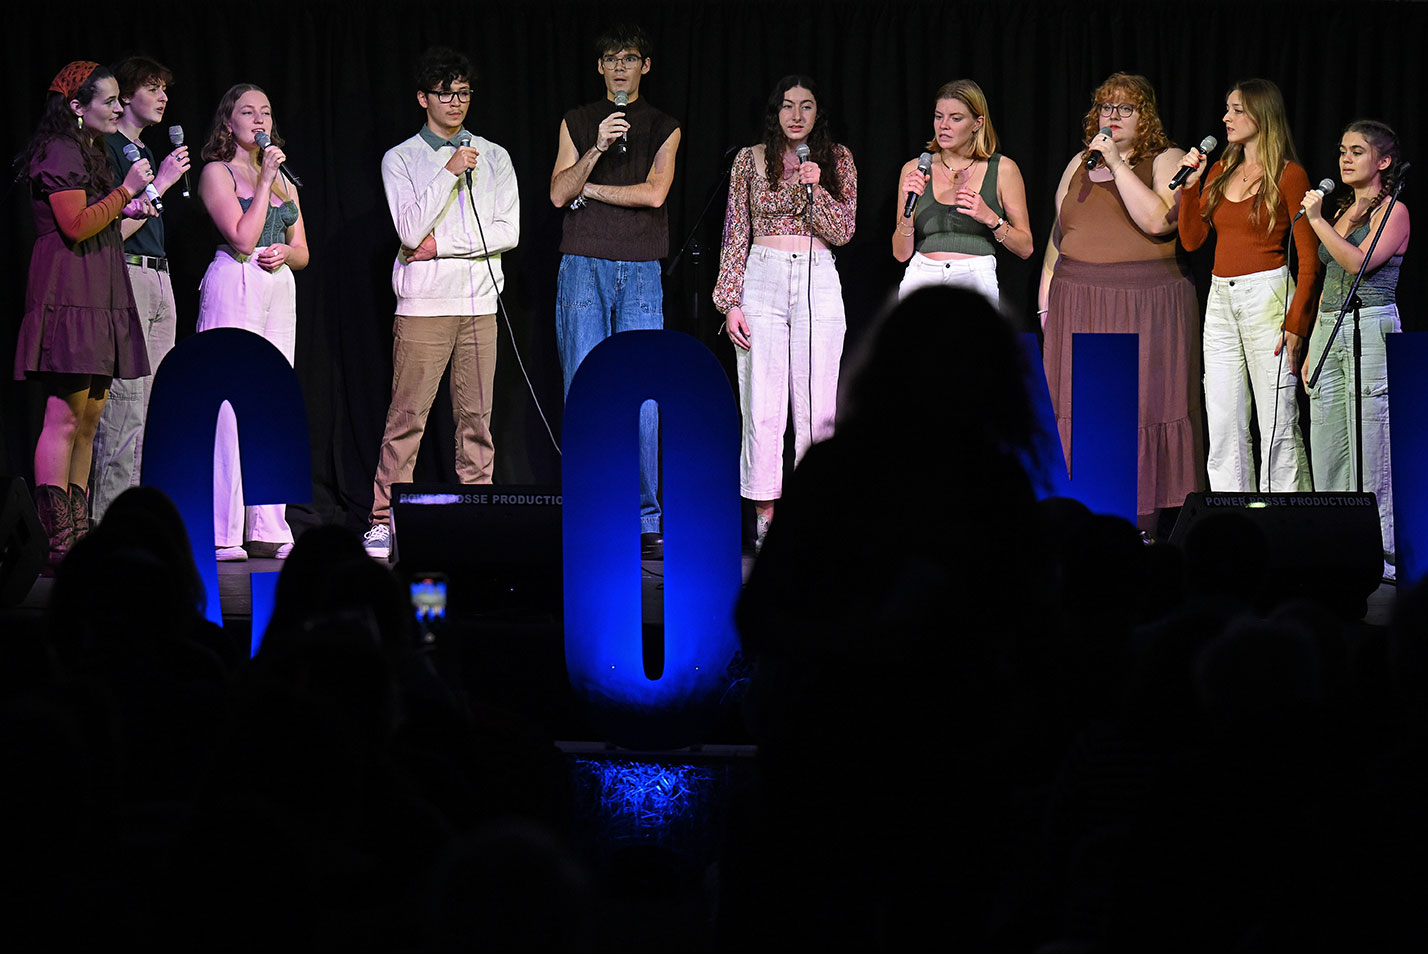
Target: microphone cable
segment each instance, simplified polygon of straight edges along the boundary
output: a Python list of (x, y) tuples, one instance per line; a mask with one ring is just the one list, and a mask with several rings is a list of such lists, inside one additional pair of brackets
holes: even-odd
[[(1281, 396), (1279, 392), (1287, 388), (1293, 391), (1297, 385), (1292, 382), (1286, 386), (1283, 382), (1283, 369), (1285, 353), (1289, 348), (1287, 337), (1287, 314), (1291, 299), (1290, 288), (1293, 281), (1292, 256), (1294, 249), (1293, 236), (1296, 223), (1292, 220), (1286, 236), (1285, 253), (1286, 258), (1282, 315), (1279, 329), (1280, 343), (1275, 382), (1271, 434), (1266, 443), (1265, 450), (1265, 493), (1272, 493), (1272, 468), (1275, 440), (1278, 430), (1277, 419)], [(1291, 366), (1291, 378), (1295, 372)], [(1297, 402), (1297, 393), (1293, 397)]]
[(485, 238), (480, 216), (476, 206), (473, 189), (468, 189), (468, 199), (477, 227), (483, 254), (483, 258), (497, 298), (499, 312), (505, 323), (513, 352), (526, 385), (550, 441), (558, 456), (564, 456), (541, 404), (521, 355), (509, 314), (505, 305), (500, 285), (495, 276), (488, 245)]
[(806, 357), (806, 362), (808, 373), (807, 382), (807, 422), (810, 448), (815, 440), (813, 431), (814, 425), (813, 403), (815, 389), (813, 375), (814, 331), (814, 317), (812, 293), (812, 281), (814, 262), (814, 233), (813, 202), (810, 194), (808, 209), (809, 247), (806, 265), (807, 269), (806, 297), (808, 321), (808, 343)]

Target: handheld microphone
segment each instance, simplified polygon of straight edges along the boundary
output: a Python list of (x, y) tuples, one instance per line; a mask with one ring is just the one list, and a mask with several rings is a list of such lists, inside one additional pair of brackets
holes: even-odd
[[(472, 140), (472, 136), (468, 131), (462, 130), (457, 139), (458, 146), (463, 148), (470, 147)], [(471, 169), (465, 170), (465, 176), (468, 192), (472, 190), (472, 184), (473, 178)]]
[[(299, 177), (291, 170), (285, 161), (280, 167), (280, 170), (283, 175), (295, 188), (302, 188), (302, 183)], [(255, 140), (260, 149), (268, 149), (272, 144), (271, 137), (266, 131), (260, 130), (255, 133)]]
[[(172, 146), (178, 148), (184, 144), (184, 133), (181, 125), (174, 125), (169, 127), (168, 134)], [(189, 174), (186, 169), (183, 175), (183, 184), (182, 195), (185, 199), (190, 197), (190, 183)]]
[[(799, 143), (795, 150), (796, 155), (801, 163), (809, 161), (810, 149), (806, 143)], [(813, 187), (811, 183), (807, 183), (805, 186), (807, 200), (811, 205), (813, 197)]]
[[(615, 92), (613, 103), (618, 109), (623, 109), (628, 105), (629, 99), (628, 93), (623, 90)], [(616, 149), (618, 154), (625, 155), (628, 150), (628, 129), (615, 144)]]
[[(1336, 182), (1330, 178), (1325, 178), (1319, 182), (1315, 190), (1309, 191), (1318, 191), (1321, 195), (1326, 196), (1335, 190)], [(1305, 210), (1301, 208), (1294, 218), (1292, 224), (1297, 221), (1305, 214)]]
[[(144, 193), (159, 213), (163, 213), (163, 204), (158, 192), (151, 182), (145, 185)], [(141, 158), (140, 149), (131, 142), (126, 144), (123, 151), (126, 158), (133, 164), (138, 162)]]
[[(1093, 152), (1085, 161), (1085, 168), (1089, 171), (1095, 169), (1098, 164), (1102, 161), (1102, 157), (1099, 153)], [(1110, 127), (1103, 127), (1099, 130), (1098, 135), (1109, 137), (1113, 134)]]
[[(931, 169), (932, 155), (928, 152), (923, 152), (919, 158), (917, 168), (919, 173), (923, 175), (928, 175)], [(917, 194), (910, 192), (906, 195), (903, 213), (903, 217), (907, 218), (911, 216), (917, 198)]]
[[(1169, 189), (1173, 190), (1182, 186), (1184, 182), (1197, 167), (1182, 167), (1169, 182)], [(1202, 162), (1208, 157), (1208, 153), (1214, 149), (1218, 144), (1215, 136), (1206, 136), (1195, 150), (1199, 152)]]

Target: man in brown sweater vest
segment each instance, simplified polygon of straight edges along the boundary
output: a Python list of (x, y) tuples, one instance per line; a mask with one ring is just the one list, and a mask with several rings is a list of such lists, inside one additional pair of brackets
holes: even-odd
[[(581, 361), (594, 346), (612, 334), (629, 330), (658, 329), (663, 326), (660, 258), (668, 253), (668, 224), (664, 203), (670, 190), (681, 133), (678, 123), (640, 97), (641, 77), (650, 71), (650, 43), (641, 28), (621, 25), (596, 40), (596, 68), (605, 85), (606, 97), (567, 112), (560, 127), (558, 152), (551, 179), (550, 198), (556, 207), (568, 208), (564, 223), (557, 296), (557, 339), (566, 393)], [(658, 497), (658, 415), (648, 404), (640, 414), (641, 530), (646, 557), (657, 554), (661, 540), (661, 512)]]

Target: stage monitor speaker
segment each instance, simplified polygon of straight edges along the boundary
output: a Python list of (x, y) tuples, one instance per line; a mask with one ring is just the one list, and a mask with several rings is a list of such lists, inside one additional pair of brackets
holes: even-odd
[(559, 486), (531, 485), (471, 485), (397, 484), (392, 487), (393, 557), (402, 575), (443, 572), (448, 578), (448, 611), (452, 616), (495, 613), (558, 612), (562, 597), (561, 498)]
[(1182, 546), (1195, 525), (1218, 513), (1242, 513), (1264, 532), (1269, 548), (1266, 585), (1285, 599), (1302, 598), (1321, 602), (1351, 618), (1363, 618), (1366, 602), (1382, 581), (1383, 557), (1378, 511), (1374, 494), (1347, 492), (1275, 493), (1201, 492), (1188, 495), (1173, 529), (1169, 542)]
[(0, 481), (0, 606), (9, 607), (19, 605), (30, 592), (42, 568), (48, 549), (48, 539), (41, 526), (32, 498), (24, 481), (17, 477), (2, 477)]

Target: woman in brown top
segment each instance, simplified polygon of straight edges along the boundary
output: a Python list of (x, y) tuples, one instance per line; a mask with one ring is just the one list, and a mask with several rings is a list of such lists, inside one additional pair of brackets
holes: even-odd
[(1200, 475), (1198, 307), (1193, 283), (1176, 255), (1177, 199), (1168, 186), (1184, 153), (1169, 142), (1157, 113), (1154, 90), (1143, 76), (1115, 73), (1100, 85), (1083, 120), (1086, 148), (1068, 162), (1056, 194), (1057, 218), (1045, 253), (1038, 305), (1045, 335), (1044, 364), (1067, 460), (1071, 460), (1072, 336), (1075, 332), (1139, 333), (1137, 521), (1143, 531), (1155, 531), (1159, 509), (1180, 506), (1187, 494), (1197, 489)]

